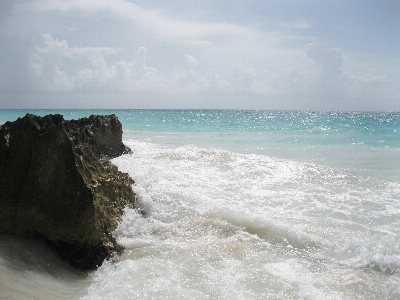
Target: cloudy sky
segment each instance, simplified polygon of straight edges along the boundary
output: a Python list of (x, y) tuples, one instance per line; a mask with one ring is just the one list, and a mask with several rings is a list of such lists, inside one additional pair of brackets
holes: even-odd
[(400, 110), (400, 1), (394, 0), (322, 0), (318, 1), (282, 0), (136, 0), (40, 0), (22, 1), (0, 0), (0, 108), (203, 108), (327, 110)]

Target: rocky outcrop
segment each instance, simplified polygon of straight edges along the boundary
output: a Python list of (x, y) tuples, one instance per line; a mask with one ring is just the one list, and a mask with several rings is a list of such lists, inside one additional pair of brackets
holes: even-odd
[(108, 159), (131, 151), (122, 142), (122, 126), (116, 116), (92, 116), (83, 119), (66, 121), (61, 115), (50, 115), (43, 117), (28, 115), (13, 122), (7, 122), (0, 127), (0, 232), (44, 239), (56, 248), (60, 255), (74, 266), (83, 269), (94, 269), (102, 263), (105, 258), (109, 258), (118, 247), (112, 235), (123, 212), (123, 208), (127, 206), (133, 207), (135, 203), (135, 195), (132, 190), (133, 180), (126, 174), (119, 171)]

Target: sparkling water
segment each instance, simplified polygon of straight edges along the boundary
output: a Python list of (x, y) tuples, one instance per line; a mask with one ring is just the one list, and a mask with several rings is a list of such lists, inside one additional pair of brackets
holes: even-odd
[(114, 235), (125, 251), (104, 264), (96, 271), (86, 274), (78, 272), (59, 260), (52, 251), (35, 242), (7, 236), (0, 236), (0, 289), (7, 299), (289, 299), (400, 299), (400, 113), (266, 111), (206, 110), (115, 110), (16, 111), (4, 110), (0, 112), (0, 124), (29, 113), (40, 115), (60, 112), (67, 120), (91, 115), (116, 113), (123, 125), (125, 143), (134, 153), (112, 159), (121, 171), (129, 173), (136, 182), (133, 188), (140, 198), (138, 205), (147, 212), (144, 217), (134, 210), (127, 209)]

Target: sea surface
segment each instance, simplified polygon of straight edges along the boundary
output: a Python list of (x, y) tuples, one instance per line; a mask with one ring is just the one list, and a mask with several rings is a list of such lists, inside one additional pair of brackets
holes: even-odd
[(132, 189), (139, 195), (139, 206), (147, 212), (145, 217), (134, 210), (127, 209), (114, 235), (126, 251), (103, 264), (97, 271), (85, 273), (72, 269), (47, 247), (34, 241), (0, 234), (0, 299), (316, 299), (400, 299), (400, 112), (339, 112), (204, 110), (0, 110), (0, 125), (29, 113), (40, 115), (60, 113), (67, 119), (75, 119), (93, 114), (116, 114), (123, 124), (123, 141), (134, 152), (111, 160), (121, 171), (129, 173), (136, 182)]

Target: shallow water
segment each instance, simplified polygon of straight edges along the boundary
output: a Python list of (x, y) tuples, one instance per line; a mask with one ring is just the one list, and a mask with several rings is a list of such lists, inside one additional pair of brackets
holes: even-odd
[(0, 239), (0, 299), (13, 299), (17, 300), (32, 299), (77, 299), (85, 294), (90, 281), (87, 275), (70, 267), (66, 262), (60, 260), (57, 254), (50, 249), (45, 244), (32, 240), (1, 234)]
[[(56, 299), (356, 299), (400, 299), (400, 211), (399, 114), (345, 113), (274, 112), (200, 111), (115, 111), (124, 125), (124, 142), (133, 149), (133, 154), (112, 159), (119, 169), (130, 174), (137, 181), (133, 188), (140, 197), (139, 206), (148, 213), (144, 216), (128, 208), (114, 236), (125, 249), (123, 254), (106, 263), (96, 271), (85, 274), (77, 272), (58, 260), (54, 253), (37, 243), (1, 235), (0, 244), (1, 290), (12, 299)], [(74, 111), (71, 116), (88, 112)]]

